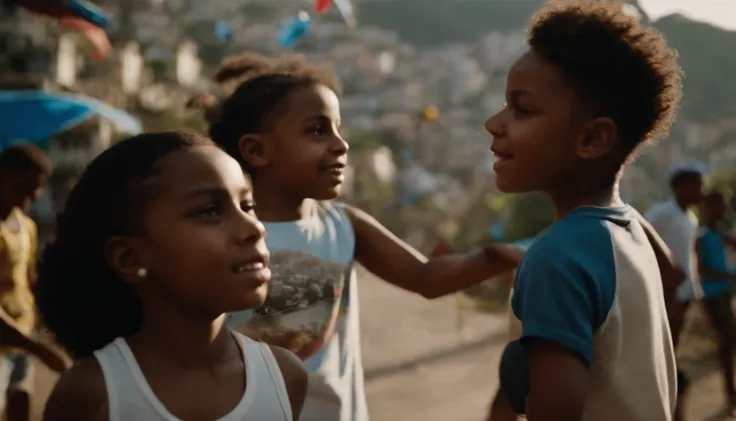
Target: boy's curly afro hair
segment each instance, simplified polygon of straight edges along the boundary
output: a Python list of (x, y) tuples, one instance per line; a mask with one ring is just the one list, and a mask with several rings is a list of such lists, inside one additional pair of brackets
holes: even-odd
[(592, 0), (551, 0), (532, 17), (528, 34), (528, 43), (532, 50), (560, 70), (564, 78), (578, 93), (595, 114), (612, 118), (617, 125), (619, 137), (629, 155), (639, 146), (650, 140), (659, 140), (666, 136), (673, 121), (682, 93), (682, 72), (677, 60), (677, 53), (667, 46), (663, 37), (653, 29), (642, 25), (637, 18), (625, 13), (621, 3)]

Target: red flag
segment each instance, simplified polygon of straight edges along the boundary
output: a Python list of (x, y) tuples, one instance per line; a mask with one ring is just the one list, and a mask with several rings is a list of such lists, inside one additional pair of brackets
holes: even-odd
[(328, 11), (331, 8), (332, 4), (332, 0), (314, 0), (314, 6), (315, 10), (319, 13), (324, 13)]
[(95, 49), (93, 56), (95, 59), (102, 60), (108, 57), (112, 48), (106, 32), (97, 26), (83, 19), (70, 15), (65, 15), (60, 18), (60, 24), (64, 27), (78, 32), (86, 38)]

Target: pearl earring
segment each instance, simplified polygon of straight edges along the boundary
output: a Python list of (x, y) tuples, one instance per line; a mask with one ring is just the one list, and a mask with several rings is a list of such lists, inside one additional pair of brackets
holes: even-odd
[(147, 274), (147, 270), (144, 268), (139, 268), (137, 272), (137, 275), (141, 278), (145, 278)]

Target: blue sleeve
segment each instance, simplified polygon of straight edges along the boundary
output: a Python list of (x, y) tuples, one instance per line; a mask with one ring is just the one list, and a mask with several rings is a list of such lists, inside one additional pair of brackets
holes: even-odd
[(711, 270), (720, 270), (722, 269), (718, 263), (718, 253), (723, 247), (723, 241), (718, 234), (710, 231), (708, 231), (700, 235), (697, 244), (699, 259), (699, 264)]
[(561, 235), (548, 235), (533, 248), (520, 267), (512, 303), (512, 310), (522, 323), (521, 343), (526, 347), (533, 339), (542, 339), (556, 342), (579, 356), (588, 364), (593, 360), (593, 335), (606, 320), (614, 301), (616, 286), (615, 263), (610, 235), (605, 225), (597, 223), (571, 227), (571, 231)]

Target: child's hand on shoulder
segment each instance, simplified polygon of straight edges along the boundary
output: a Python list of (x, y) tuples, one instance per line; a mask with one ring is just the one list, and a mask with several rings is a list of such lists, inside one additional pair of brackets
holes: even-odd
[(514, 268), (520, 263), (525, 253), (525, 248), (511, 244), (505, 244), (493, 243), (485, 246), (484, 250), (486, 257), (489, 262), (505, 262), (509, 265), (513, 265)]

